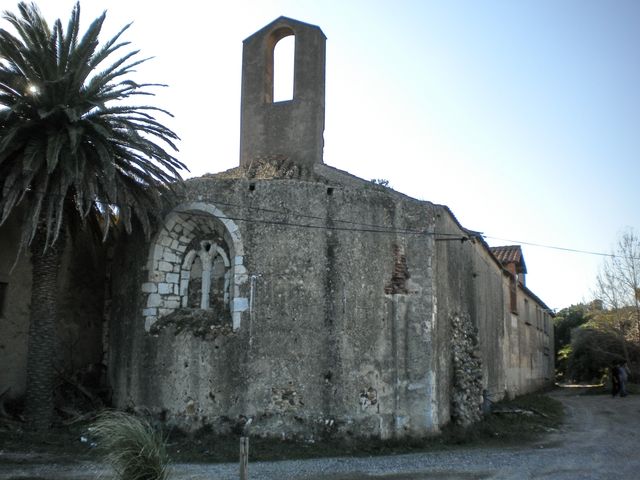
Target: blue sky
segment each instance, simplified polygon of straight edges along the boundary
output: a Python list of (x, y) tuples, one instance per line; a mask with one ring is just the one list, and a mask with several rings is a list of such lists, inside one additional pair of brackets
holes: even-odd
[[(134, 24), (125, 37), (154, 60), (141, 67), (141, 78), (170, 84), (157, 95), (157, 103), (176, 114), (170, 125), (182, 136), (180, 157), (195, 175), (232, 168), (238, 164), (241, 41), (282, 14), (320, 26), (327, 37), (327, 76), (325, 162), (367, 179), (387, 178), (395, 189), (420, 199), (448, 205), (465, 227), (485, 233), (491, 246), (514, 240), (608, 253), (623, 227), (640, 228), (639, 197), (640, 153), (640, 2), (611, 0), (466, 1), (357, 1), (341, 0), (249, 1), (162, 3), (143, 0), (83, 1), (84, 24), (107, 8), (107, 34), (133, 19)], [(529, 287), (554, 309), (589, 299), (601, 257), (524, 245)], [(45, 0), (38, 2), (48, 18), (67, 17), (74, 2), (67, 0)]]

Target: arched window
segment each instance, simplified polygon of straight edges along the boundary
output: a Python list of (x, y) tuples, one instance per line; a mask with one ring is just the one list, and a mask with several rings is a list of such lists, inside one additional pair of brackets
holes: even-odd
[(295, 35), (290, 34), (277, 42), (274, 48), (273, 61), (274, 61), (273, 76), (273, 102), (289, 101), (293, 99), (294, 93), (294, 67), (295, 45)]
[(186, 256), (181, 271), (181, 279), (187, 280), (182, 284), (180, 294), (182, 307), (194, 308), (206, 310), (215, 310), (221, 313), (229, 309), (229, 289), (230, 267), (229, 255), (224, 243), (220, 244), (211, 239), (201, 240), (196, 239), (193, 243), (197, 245), (198, 249), (190, 249)]
[(181, 304), (186, 307), (191, 308), (201, 308), (202, 296), (202, 275), (203, 273), (202, 262), (199, 256), (195, 255), (188, 268), (182, 271), (188, 273), (188, 275), (182, 275), (183, 278), (187, 278), (186, 288), (181, 293)]
[(143, 311), (147, 331), (158, 319), (171, 315), (179, 308), (181, 315), (207, 310), (208, 317), (232, 324), (234, 332), (240, 327), (241, 315), (248, 307), (248, 299), (241, 295), (240, 288), (249, 279), (244, 265), (244, 254), (238, 226), (212, 204), (196, 202), (178, 207), (167, 218), (150, 250), (147, 268), (149, 272), (148, 281), (142, 285), (142, 291), (147, 294), (146, 305)]
[(265, 99), (267, 103), (290, 101), (294, 98), (295, 92), (295, 36), (293, 30), (287, 27), (283, 27), (274, 31), (268, 39), (267, 49), (266, 74), (266, 84)]

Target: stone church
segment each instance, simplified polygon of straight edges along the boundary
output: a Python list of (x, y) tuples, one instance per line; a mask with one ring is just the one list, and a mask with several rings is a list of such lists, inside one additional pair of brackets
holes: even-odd
[[(526, 287), (524, 260), (520, 246), (489, 247), (479, 235), (462, 227), (447, 207), (418, 200), (324, 164), (325, 36), (318, 27), (281, 17), (243, 41), (240, 162), (236, 169), (188, 180), (181, 201), (168, 213), (149, 244), (137, 236), (115, 246), (100, 266), (106, 288), (97, 288), (93, 347), (84, 349), (84, 357), (103, 363), (114, 406), (144, 410), (174, 425), (191, 430), (206, 426), (220, 432), (235, 431), (250, 418), (252, 435), (309, 439), (330, 435), (389, 438), (434, 433), (450, 421), (466, 424), (478, 420), (484, 390), (495, 400), (544, 388), (554, 380), (553, 335), (548, 307)], [(291, 101), (273, 102), (273, 51), (279, 39), (295, 36), (294, 91)], [(0, 373), (0, 382), (20, 390), (24, 375), (17, 362), (11, 373)], [(16, 274), (27, 287), (29, 272), (8, 274), (0, 252), (0, 281), (10, 290)], [(4, 364), (9, 350), (0, 348), (0, 361)], [(15, 312), (12, 323), (28, 322)]]

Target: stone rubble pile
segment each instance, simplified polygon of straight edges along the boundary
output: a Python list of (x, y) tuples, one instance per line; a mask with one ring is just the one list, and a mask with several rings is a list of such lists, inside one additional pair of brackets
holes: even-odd
[(451, 412), (453, 421), (458, 425), (467, 426), (481, 419), (482, 393), (483, 389), (482, 378), (482, 364), (479, 352), (477, 330), (469, 315), (461, 315), (457, 314), (452, 316), (452, 343), (453, 387)]

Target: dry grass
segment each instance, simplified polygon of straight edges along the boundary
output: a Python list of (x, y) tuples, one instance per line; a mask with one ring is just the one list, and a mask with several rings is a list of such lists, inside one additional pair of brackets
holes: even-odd
[(118, 479), (123, 480), (166, 480), (168, 476), (168, 467), (169, 461), (166, 449), (166, 442), (161, 432), (155, 430), (147, 421), (127, 413), (115, 411), (106, 411), (99, 415), (91, 430), (92, 434), (96, 439), (105, 459), (114, 469)]

